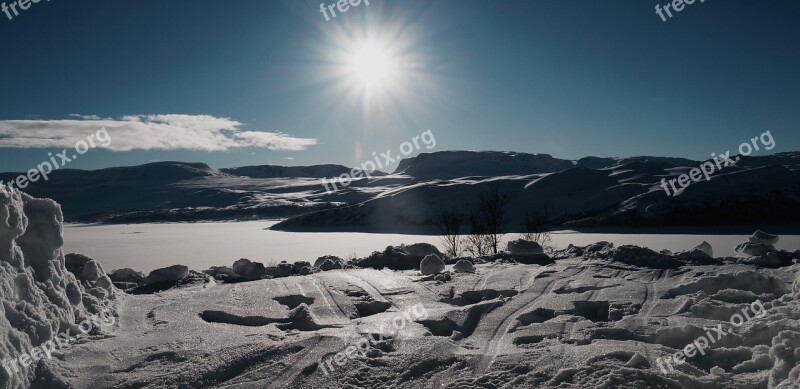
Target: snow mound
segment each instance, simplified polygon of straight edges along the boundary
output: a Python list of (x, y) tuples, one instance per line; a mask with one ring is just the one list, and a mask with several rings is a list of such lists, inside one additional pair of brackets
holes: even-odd
[(420, 266), (420, 270), (423, 275), (428, 275), (442, 273), (445, 269), (445, 265), (444, 261), (434, 254), (432, 254), (427, 256), (421, 261)]
[(475, 272), (475, 268), (472, 262), (469, 262), (471, 261), (464, 259), (460, 259), (454, 266), (454, 270), (460, 272), (469, 273), (473, 273)]
[(775, 247), (771, 244), (763, 243), (758, 243), (744, 242), (736, 246), (735, 251), (740, 256), (744, 255), (749, 256), (761, 256), (765, 255), (770, 252), (776, 251)]
[(709, 256), (709, 257), (713, 257), (713, 248), (708, 242), (704, 241), (701, 244), (693, 248), (692, 251), (697, 250), (699, 250), (703, 252)]
[[(0, 192), (0, 303), (0, 355), (9, 360), (31, 352), (33, 348), (55, 339), (58, 334), (67, 330), (78, 333), (77, 323), (87, 319), (92, 314), (98, 314), (108, 304), (104, 297), (112, 295), (110, 283), (99, 264), (89, 265), (93, 261), (78, 257), (81, 270), (86, 270), (88, 265), (94, 269), (86, 271), (95, 281), (80, 280), (67, 270), (66, 263), (61, 247), (63, 243), (62, 232), (63, 217), (59, 205), (51, 200), (34, 198), (15, 189), (3, 188)], [(0, 369), (0, 388), (25, 388), (30, 386), (36, 375), (45, 388), (56, 384), (47, 381), (48, 374), (41, 374), (48, 369), (49, 360), (45, 358), (33, 361), (27, 368), (18, 363), (10, 369)], [(88, 293), (86, 289), (103, 291), (103, 293)]]
[(766, 233), (759, 230), (754, 233), (748, 240), (737, 245), (734, 249), (736, 255), (735, 262), (740, 263), (774, 268), (792, 265), (796, 260), (800, 259), (800, 253), (796, 250), (792, 252), (777, 249), (772, 245), (778, 242), (779, 236)]
[(770, 234), (760, 230), (756, 230), (753, 234), (749, 239), (749, 242), (754, 243), (768, 244), (772, 245), (777, 243), (779, 240), (779, 236)]

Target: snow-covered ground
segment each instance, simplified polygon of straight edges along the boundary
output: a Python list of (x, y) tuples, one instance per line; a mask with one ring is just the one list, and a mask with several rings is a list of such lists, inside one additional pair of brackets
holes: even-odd
[[(800, 345), (798, 294), (790, 292), (798, 265), (775, 269), (759, 269), (749, 265), (707, 266), (658, 269), (574, 257), (547, 266), (501, 263), (477, 264), (477, 274), (455, 273), (451, 282), (423, 281), (418, 272), (364, 269), (330, 271), (304, 276), (234, 284), (211, 283), (149, 295), (126, 296), (119, 304), (120, 326), (111, 338), (97, 340), (75, 347), (50, 365), (58, 379), (79, 388), (518, 388), (550, 387), (569, 388), (794, 388), (798, 381), (796, 346)], [(678, 366), (670, 357), (705, 336), (714, 336), (710, 345)], [(735, 329), (727, 321), (744, 309), (749, 318)], [(718, 335), (710, 330), (718, 325), (729, 335)]]
[[(126, 294), (114, 287), (99, 263), (91, 259), (62, 255), (62, 217), (56, 203), (16, 193), (0, 197), (0, 310), (0, 357), (8, 367), (0, 371), (0, 387), (21, 388), (454, 388), (606, 387), (611, 388), (797, 388), (800, 382), (800, 257), (795, 238), (780, 238), (781, 246), (794, 250), (777, 252), (770, 244), (779, 238), (758, 231), (742, 249), (744, 253), (762, 251), (758, 257), (711, 258), (709, 244), (689, 253), (668, 255), (633, 246), (611, 247), (605, 243), (559, 251), (551, 258), (510, 247), (506, 254), (471, 259), (476, 263), (463, 272), (433, 256), (424, 258), (392, 249), (371, 259), (374, 266), (439, 262), (438, 275), (421, 276), (420, 271), (359, 268), (360, 260), (345, 269), (322, 269), (309, 274), (233, 283), (187, 271), (166, 288)], [(375, 235), (347, 234), (289, 234), (266, 230), (263, 223), (212, 223), (120, 226), (67, 226), (67, 242), (74, 230), (96, 244), (108, 236), (131, 238), (163, 235), (162, 239), (123, 244), (105, 239), (108, 251), (145, 253), (162, 268), (176, 261), (164, 248), (174, 246), (198, 256), (212, 247), (234, 257), (252, 249), (252, 242), (264, 242), (263, 259), (282, 245), (255, 234), (283, 234), (296, 244), (282, 243), (287, 253), (303, 245), (332, 250), (318, 239), (340, 237), (342, 247), (354, 248), (353, 239)], [(105, 306), (117, 315), (108, 331), (94, 332), (45, 356), (35, 352), (57, 333), (76, 330), (75, 324)], [(669, 241), (653, 234), (660, 246), (692, 244), (715, 237), (694, 235)], [(577, 234), (558, 234), (555, 238), (576, 242)], [(729, 249), (721, 242), (712, 248), (718, 253)], [(625, 236), (643, 245), (644, 235)], [(398, 236), (382, 235), (396, 245)]]
[[(154, 269), (180, 263), (198, 271), (219, 265), (229, 265), (239, 258), (246, 258), (268, 264), (275, 264), (281, 261), (293, 262), (300, 260), (311, 261), (325, 255), (335, 255), (343, 258), (368, 256), (372, 251), (381, 251), (390, 245), (410, 244), (423, 242), (441, 246), (438, 236), (423, 235), (346, 233), (307, 233), (275, 231), (267, 229), (278, 222), (214, 222), (210, 223), (189, 223), (114, 225), (84, 225), (68, 224), (64, 226), (65, 252), (85, 253), (93, 258), (101, 258), (107, 270), (129, 267), (146, 273)], [(600, 241), (608, 241), (617, 245), (632, 244), (658, 250), (667, 249), (674, 252), (690, 249), (705, 240), (715, 248), (717, 256), (732, 256), (735, 244), (747, 240), (747, 235), (675, 234), (623, 234), (563, 232), (552, 234), (555, 248), (566, 248), (569, 244), (586, 245)], [(778, 248), (800, 248), (800, 235), (782, 235)]]

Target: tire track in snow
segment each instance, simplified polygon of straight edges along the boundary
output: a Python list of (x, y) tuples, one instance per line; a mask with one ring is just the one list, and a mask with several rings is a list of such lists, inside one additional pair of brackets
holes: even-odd
[[(311, 282), (312, 286), (316, 289), (324, 302), (326, 307), (332, 313), (332, 322), (326, 324), (336, 324), (349, 323), (350, 321), (349, 317), (345, 313), (343, 309), (337, 304), (327, 287), (323, 284), (322, 288), (317, 284), (318, 278), (313, 278)], [(298, 282), (298, 287), (300, 286), (300, 282)], [(334, 320), (337, 318), (341, 320)]]
[(378, 301), (391, 303), (394, 307), (394, 303), (390, 300), (376, 287), (369, 281), (367, 279), (360, 276), (349, 273), (346, 269), (341, 273), (351, 280), (355, 281), (356, 286), (360, 287), (368, 293), (373, 300)]
[[(553, 288), (553, 284), (557, 281), (576, 276), (587, 269), (582, 267), (572, 275), (559, 278), (555, 278), (551, 280), (546, 284), (541, 292), (526, 303), (516, 309), (503, 320), (500, 325), (496, 326), (490, 338), (481, 349), (484, 351), (480, 358), (479, 364), (476, 370), (476, 374), (482, 375), (489, 369), (496, 359), (501, 345), (510, 328), (521, 314), (521, 312), (529, 309), (540, 301), (551, 292)], [(562, 272), (575, 269), (572, 267), (567, 267)], [(519, 298), (524, 295), (526, 291), (524, 291), (515, 298)]]
[(651, 278), (650, 282), (644, 283), (645, 289), (645, 298), (642, 304), (641, 312), (645, 312), (643, 316), (644, 319), (648, 319), (652, 317), (652, 312), (657, 305), (657, 296), (659, 291), (656, 284), (664, 278), (667, 274), (665, 270), (655, 270), (655, 275)]

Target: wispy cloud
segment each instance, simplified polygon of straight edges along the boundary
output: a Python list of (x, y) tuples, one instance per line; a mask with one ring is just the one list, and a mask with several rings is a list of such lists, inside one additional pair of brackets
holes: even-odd
[(0, 148), (51, 148), (74, 147), (75, 143), (102, 128), (106, 128), (113, 141), (105, 148), (114, 151), (149, 150), (177, 150), (181, 149), (211, 151), (225, 151), (233, 149), (253, 147), (274, 150), (303, 150), (318, 143), (314, 138), (299, 138), (278, 132), (245, 131), (241, 129), (244, 124), (229, 118), (222, 118), (206, 115), (184, 115), (180, 114), (160, 115), (130, 115), (117, 119), (88, 115), (70, 114), (77, 119), (53, 120), (0, 120)]

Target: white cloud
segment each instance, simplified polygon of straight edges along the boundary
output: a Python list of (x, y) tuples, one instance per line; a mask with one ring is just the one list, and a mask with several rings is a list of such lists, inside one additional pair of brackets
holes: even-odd
[(72, 114), (67, 115), (70, 117), (75, 117), (80, 119), (89, 120), (97, 120), (102, 119), (102, 118), (96, 115), (90, 115)]
[(299, 138), (278, 132), (245, 131), (241, 129), (243, 124), (229, 118), (219, 118), (207, 115), (142, 115), (124, 116), (120, 119), (104, 118), (93, 115), (70, 114), (82, 120), (8, 120), (0, 121), (0, 148), (69, 148), (102, 128), (106, 129), (112, 140), (105, 148), (114, 151), (149, 150), (175, 150), (182, 149), (212, 151), (225, 151), (233, 149), (250, 147), (274, 150), (303, 150), (318, 143), (314, 138)]

